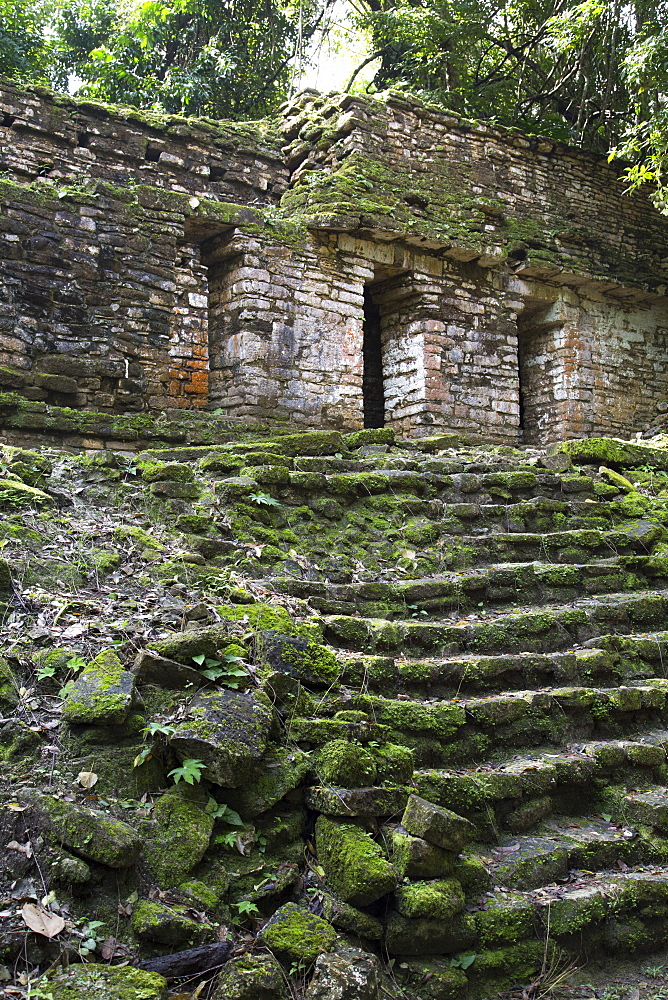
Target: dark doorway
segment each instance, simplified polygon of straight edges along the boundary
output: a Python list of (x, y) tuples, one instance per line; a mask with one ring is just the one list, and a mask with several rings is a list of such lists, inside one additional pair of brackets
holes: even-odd
[(365, 428), (382, 428), (385, 422), (385, 410), (381, 334), (381, 315), (379, 307), (374, 303), (370, 287), (365, 287), (364, 292), (363, 347), (363, 412)]
[(519, 418), (520, 439), (524, 444), (537, 445), (545, 444), (549, 440), (551, 428), (556, 421), (555, 377), (560, 360), (558, 334), (563, 324), (561, 319), (555, 315), (555, 302), (538, 299), (527, 298), (522, 312), (518, 317)]

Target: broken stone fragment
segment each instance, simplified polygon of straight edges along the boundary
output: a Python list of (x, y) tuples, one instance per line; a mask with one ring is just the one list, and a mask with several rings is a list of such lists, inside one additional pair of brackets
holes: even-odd
[(306, 796), (307, 805), (315, 811), (333, 816), (393, 816), (399, 814), (405, 807), (409, 792), (403, 787), (391, 787), (345, 788), (315, 787), (309, 789)]
[(213, 826), (213, 818), (203, 809), (204, 801), (198, 802), (186, 791), (175, 785), (157, 800), (152, 814), (155, 825), (152, 832), (147, 835), (144, 855), (161, 888), (175, 888), (201, 860), (209, 844)]
[(204, 778), (225, 787), (237, 788), (249, 780), (254, 764), (260, 761), (266, 749), (273, 718), (272, 710), (253, 696), (229, 690), (204, 692), (192, 698), (186, 720), (178, 726), (170, 739), (170, 744), (181, 760), (198, 759), (205, 765)]
[(168, 992), (166, 979), (156, 973), (127, 967), (117, 967), (104, 964), (73, 964), (67, 970), (50, 972), (45, 982), (46, 994), (53, 1000), (100, 1000), (116, 1000), (130, 998), (145, 1000), (166, 1000)]
[(395, 912), (390, 912), (386, 925), (385, 942), (388, 953), (395, 955), (433, 955), (453, 953), (470, 947), (476, 939), (476, 931), (474, 919), (471, 914), (461, 914), (446, 922), (440, 919), (413, 919), (405, 917)]
[(202, 675), (195, 669), (163, 656), (150, 649), (145, 649), (137, 654), (132, 669), (138, 681), (170, 689), (181, 689), (191, 684), (199, 686), (203, 683)]
[(281, 961), (302, 962), (308, 967), (313, 964), (320, 954), (331, 951), (336, 943), (337, 935), (333, 927), (326, 921), (294, 903), (287, 903), (279, 908), (269, 920), (260, 933), (261, 940)]
[(375, 956), (353, 947), (339, 947), (336, 953), (321, 955), (316, 962), (314, 974), (305, 994), (306, 1000), (376, 1000), (379, 995), (379, 986), (381, 978), (381, 970), (379, 961)]
[(401, 823), (414, 836), (421, 837), (440, 848), (457, 853), (475, 836), (475, 828), (471, 822), (455, 813), (431, 803), (415, 795), (410, 795)]
[(285, 975), (279, 964), (271, 954), (248, 954), (224, 964), (210, 1000), (287, 1000), (291, 995), (288, 989)]
[(395, 889), (398, 881), (396, 871), (384, 856), (382, 849), (362, 828), (352, 823), (346, 823), (320, 816), (316, 823), (316, 844), (319, 862), (324, 869), (328, 883), (340, 899), (355, 906), (369, 905)]
[(62, 713), (65, 721), (76, 724), (121, 725), (125, 722), (130, 712), (135, 695), (135, 679), (132, 673), (125, 670), (117, 654), (111, 650), (103, 650), (83, 671), (73, 684), (65, 700)]
[(52, 833), (57, 841), (76, 855), (111, 868), (128, 868), (136, 862), (143, 844), (142, 838), (130, 825), (108, 814), (75, 803), (67, 802), (31, 789), (23, 789), (20, 794), (20, 801), (35, 808), (42, 818), (43, 823)]

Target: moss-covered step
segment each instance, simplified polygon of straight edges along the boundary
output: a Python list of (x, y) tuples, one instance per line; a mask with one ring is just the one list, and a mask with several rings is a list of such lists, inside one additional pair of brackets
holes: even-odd
[(390, 620), (339, 615), (322, 617), (322, 625), (326, 639), (335, 647), (369, 653), (385, 652), (389, 653), (428, 650), (440, 655), (470, 652), (491, 653), (522, 652), (551, 652), (567, 649), (603, 634), (614, 633), (626, 634), (645, 628), (655, 628), (664, 624), (668, 617), (668, 591), (642, 591), (636, 594), (609, 594), (604, 597), (579, 599), (572, 607), (541, 608), (537, 607), (521, 607), (509, 614), (487, 615), (480, 613), (475, 621), (463, 623), (446, 619), (439, 622), (412, 620)]
[(631, 787), (651, 785), (665, 779), (668, 730), (642, 730), (642, 740), (624, 739), (579, 741), (576, 747), (543, 749), (526, 755), (502, 759), (474, 769), (459, 768), (455, 769), (421, 768), (414, 772), (413, 780), (418, 792), (426, 798), (447, 808), (455, 809), (476, 822), (480, 837), (500, 829), (528, 830), (552, 813), (577, 813), (581, 808), (583, 794), (594, 800), (599, 795), (602, 810), (610, 809), (606, 791), (609, 786)]
[(342, 683), (360, 683), (364, 677), (370, 690), (388, 690), (388, 685), (398, 692), (415, 694), (421, 692), (439, 698), (463, 696), (485, 692), (492, 693), (501, 687), (505, 690), (565, 686), (572, 684), (608, 686), (615, 681), (624, 682), (656, 676), (655, 664), (592, 647), (548, 654), (519, 653), (496, 656), (478, 656), (472, 655), (449, 658), (394, 659), (381, 657), (338, 657), (343, 666)]
[[(309, 598), (309, 604), (322, 614), (346, 614), (353, 608), (364, 616), (391, 615), (405, 616), (407, 609), (437, 617), (440, 612), (456, 609), (460, 612), (485, 607), (503, 607), (521, 602), (552, 603), (556, 600), (570, 601), (591, 594), (616, 592), (641, 591), (651, 587), (665, 588), (668, 583), (668, 559), (644, 555), (612, 557), (589, 563), (555, 564), (539, 562), (507, 563), (487, 566), (464, 573), (444, 573), (437, 577), (414, 579), (400, 583), (373, 582), (335, 585), (327, 586), (325, 596), (317, 594)], [(302, 593), (309, 589), (303, 586)]]
[(618, 826), (599, 815), (591, 817), (562, 817), (551, 819), (533, 829), (531, 833), (503, 839), (489, 851), (487, 862), (494, 881), (497, 885), (522, 889), (532, 889), (566, 876), (570, 870), (598, 871), (626, 866), (631, 867), (646, 864), (666, 864), (668, 860), (668, 840), (646, 839), (626, 827)]

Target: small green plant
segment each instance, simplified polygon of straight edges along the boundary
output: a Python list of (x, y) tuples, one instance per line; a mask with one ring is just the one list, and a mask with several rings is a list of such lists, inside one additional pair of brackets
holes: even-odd
[(189, 785), (193, 785), (200, 782), (205, 765), (200, 759), (189, 758), (183, 761), (180, 767), (175, 768), (167, 774), (172, 778), (177, 785), (182, 781)]
[(191, 658), (197, 666), (201, 674), (211, 681), (216, 681), (233, 690), (237, 690), (243, 682), (248, 680), (248, 673), (242, 665), (244, 660), (239, 656), (229, 653), (225, 653), (222, 660), (208, 657), (203, 654), (197, 654)]
[(97, 949), (101, 938), (105, 935), (100, 934), (100, 928), (104, 926), (103, 921), (93, 920), (86, 923), (82, 929), (84, 938), (78, 949), (81, 956), (86, 957)]
[(249, 495), (249, 500), (259, 506), (267, 506), (280, 507), (281, 505), (280, 501), (276, 499), (269, 494), (262, 492), (254, 493)]
[(218, 803), (213, 797), (209, 797), (205, 810), (213, 819), (221, 821), (231, 826), (243, 826), (244, 822), (238, 813), (226, 805)]
[(248, 917), (259, 914), (259, 910), (256, 904), (249, 901), (242, 901), (231, 905), (237, 911), (236, 918), (236, 922), (241, 922)]
[(666, 977), (665, 968), (662, 964), (657, 966), (650, 966), (642, 969), (642, 973), (647, 977), (656, 979)]
[(25, 994), (26, 1000), (54, 1000), (54, 995), (51, 989), (45, 986), (34, 985), (28, 983), (27, 993)]
[(47, 666), (45, 665), (38, 668), (36, 674), (38, 681), (42, 681), (46, 679), (54, 676), (56, 672), (55, 666)]
[(464, 970), (468, 969), (474, 962), (477, 957), (477, 953), (463, 953), (450, 959), (450, 966), (454, 968), (460, 968)]
[(75, 672), (79, 671), (87, 666), (87, 661), (79, 655), (75, 655), (68, 660), (66, 664), (68, 670)]

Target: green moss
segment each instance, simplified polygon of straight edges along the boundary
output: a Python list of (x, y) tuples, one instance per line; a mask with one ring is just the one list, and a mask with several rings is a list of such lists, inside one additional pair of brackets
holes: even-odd
[(303, 962), (307, 967), (312, 965), (320, 954), (333, 950), (337, 935), (333, 927), (323, 919), (291, 902), (277, 910), (261, 932), (262, 941), (280, 958), (290, 962)]
[(381, 848), (360, 826), (336, 821), (321, 815), (316, 822), (316, 844), (319, 861), (325, 871), (328, 882), (341, 900), (356, 906), (368, 905), (394, 889), (397, 884), (396, 872), (384, 856)]
[(93, 997), (97, 1000), (167, 1000), (167, 982), (163, 977), (155, 973), (127, 967), (116, 967), (105, 964), (73, 964), (66, 971), (53, 971), (48, 974), (44, 984), (44, 996), (54, 1000), (89, 1000)]
[(423, 918), (449, 921), (464, 909), (465, 901), (461, 885), (454, 879), (418, 882), (408, 886), (403, 886), (397, 889), (394, 894), (395, 906), (398, 912), (407, 917), (414, 918)]
[(211, 925), (194, 920), (186, 907), (147, 900), (140, 900), (134, 904), (131, 920), (131, 927), (134, 934), (143, 942), (147, 941), (174, 947), (188, 943), (200, 942), (211, 933)]
[(343, 740), (335, 740), (324, 745), (317, 755), (316, 762), (318, 778), (322, 784), (331, 785), (341, 788), (360, 788), (373, 785), (376, 779), (376, 766), (373, 756), (360, 744)]
[(203, 805), (182, 792), (179, 787), (172, 788), (158, 800), (153, 809), (153, 816), (156, 826), (147, 838), (144, 850), (145, 857), (161, 888), (168, 889), (177, 886), (199, 862), (207, 849), (213, 828), (213, 819), (203, 810)]
[(400, 784), (409, 784), (412, 780), (415, 763), (415, 755), (413, 750), (405, 746), (392, 743), (385, 743), (372, 748), (377, 770), (377, 779), (379, 783)]
[(488, 896), (485, 900), (484, 908), (478, 911), (475, 916), (476, 924), (482, 946), (487, 947), (502, 944), (512, 944), (534, 935), (535, 931), (534, 909), (531, 901), (521, 894), (505, 893), (502, 897)]
[(72, 686), (65, 699), (62, 712), (64, 719), (71, 724), (93, 723), (119, 725), (125, 722), (129, 714), (134, 694), (134, 679), (132, 674), (125, 670), (116, 652), (112, 650), (102, 650), (82, 672)]

